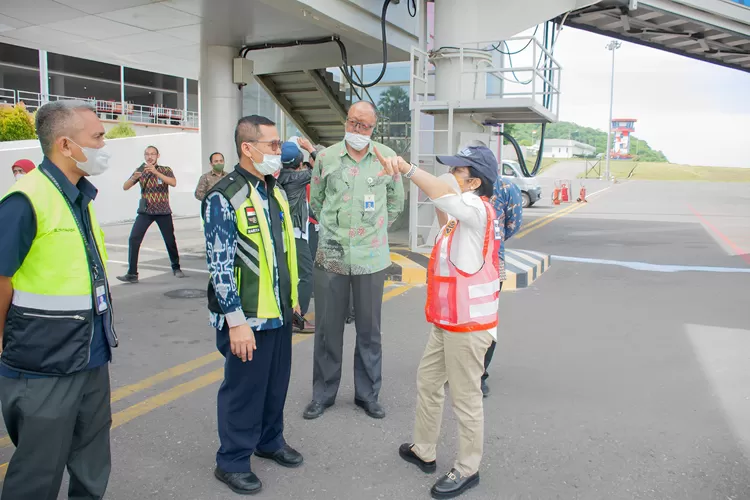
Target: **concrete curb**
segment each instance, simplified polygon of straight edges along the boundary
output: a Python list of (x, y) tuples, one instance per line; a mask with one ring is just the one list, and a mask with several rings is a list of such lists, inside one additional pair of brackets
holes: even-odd
[[(503, 291), (509, 291), (528, 287), (542, 275), (551, 266), (551, 259), (549, 255), (527, 250), (506, 249), (506, 280), (503, 285)], [(392, 264), (386, 271), (386, 280), (412, 284), (425, 284), (427, 277), (427, 267), (430, 255), (412, 252), (402, 247), (391, 247), (391, 256)]]

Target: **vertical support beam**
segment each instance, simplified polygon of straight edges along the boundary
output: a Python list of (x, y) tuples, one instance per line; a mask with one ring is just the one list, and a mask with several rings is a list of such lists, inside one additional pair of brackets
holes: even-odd
[(48, 67), (47, 50), (39, 50), (39, 64), (40, 98), (40, 105), (42, 105), (49, 101), (49, 76)]
[[(242, 114), (242, 92), (233, 81), (233, 60), (237, 55), (237, 49), (233, 47), (208, 45), (201, 48), (201, 61), (199, 85), (200, 108), (201, 159), (215, 151), (223, 154), (228, 163), (237, 163), (237, 156), (234, 141), (234, 129)], [(201, 161), (204, 171), (209, 167), (205, 161)]]
[(125, 120), (128, 116), (125, 98), (125, 89), (124, 80), (125, 70), (124, 66), (120, 66), (120, 90), (121, 112), (121, 117)]
[(183, 78), (183, 109), (184, 113), (183, 116), (186, 116), (186, 114), (188, 110), (188, 82), (187, 78)]
[[(418, 223), (419, 219), (418, 200), (418, 189), (409, 180), (409, 187), (404, 190), (409, 193), (408, 207), (409, 211), (409, 239), (411, 251), (417, 251), (418, 243)], [(418, 103), (411, 109), (411, 140), (410, 161), (419, 166), (421, 149), (420, 140), (421, 120), (419, 104)], [(420, 50), (426, 51), (429, 36), (428, 29), (427, 0), (421, 0), (417, 2), (418, 30), (418, 42)], [(411, 61), (410, 67), (414, 68), (414, 61)], [(409, 97), (414, 100), (414, 95)]]

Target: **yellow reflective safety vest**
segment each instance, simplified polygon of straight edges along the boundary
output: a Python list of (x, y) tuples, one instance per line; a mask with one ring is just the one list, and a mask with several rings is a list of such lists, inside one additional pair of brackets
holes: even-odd
[[(20, 192), (31, 202), (36, 218), (36, 234), (29, 251), (20, 267), (12, 278), (13, 295), (4, 330), (2, 360), (5, 365), (18, 371), (56, 375), (66, 375), (86, 369), (90, 355), (90, 346), (94, 332), (94, 265), (87, 252), (87, 241), (78, 224), (67, 199), (51, 175), (40, 166), (15, 183), (4, 197)], [(102, 263), (106, 263), (107, 257), (103, 234), (91, 203), (88, 208), (94, 241)], [(113, 336), (109, 343), (113, 348), (118, 343), (112, 324), (112, 315), (107, 313), (106, 318)], [(107, 301), (111, 306), (105, 269), (99, 269), (107, 294)]]
[[(280, 208), (280, 213), (283, 241), (274, 241), (271, 227), (265, 215), (262, 198), (254, 186), (257, 179), (237, 166), (234, 171), (223, 178), (208, 192), (203, 203), (202, 214), (205, 218), (206, 200), (212, 192), (219, 192), (228, 200), (235, 213), (237, 230), (237, 247), (234, 262), (233, 272), (240, 298), (243, 311), (246, 317), (269, 319), (282, 317), (282, 305), (287, 302), (291, 308), (298, 304), (298, 273), (295, 241), (290, 208), (284, 192), (275, 184), (271, 193)], [(290, 280), (290, 297), (278, 297), (275, 291), (277, 275), (275, 245), (281, 245), (285, 254)], [(208, 287), (208, 306), (210, 311), (222, 314), (216, 295), (212, 279)], [(214, 245), (213, 252), (221, 252), (220, 247), (227, 241), (208, 241), (206, 245)], [(284, 287), (279, 283), (279, 293), (284, 294)], [(269, 195), (269, 207), (271, 202)]]

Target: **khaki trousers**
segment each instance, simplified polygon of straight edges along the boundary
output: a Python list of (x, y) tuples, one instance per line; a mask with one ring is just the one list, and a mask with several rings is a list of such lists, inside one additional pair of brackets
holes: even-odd
[(434, 326), (419, 366), (417, 377), (418, 397), (415, 422), (413, 451), (424, 461), (436, 460), (436, 447), (440, 432), (445, 396), (445, 382), (450, 386), (451, 398), (459, 429), (459, 452), (454, 467), (464, 477), (472, 475), (478, 471), (483, 451), (483, 433), (484, 429), (483, 400), (480, 383), (484, 368), (484, 355), (494, 339), (488, 331), (464, 333), (449, 332)]

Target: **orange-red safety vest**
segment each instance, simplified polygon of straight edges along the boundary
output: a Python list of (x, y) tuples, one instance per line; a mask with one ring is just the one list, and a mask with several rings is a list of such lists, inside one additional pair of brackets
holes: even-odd
[(443, 228), (432, 251), (428, 266), (426, 314), (427, 321), (444, 330), (455, 332), (468, 332), (484, 330), (496, 327), (498, 323), (498, 305), (500, 285), (497, 248), (502, 236), (502, 232), (493, 207), (484, 200), (487, 218), (483, 250), (484, 263), (475, 274), (467, 274), (456, 267), (450, 260), (452, 241), (459, 223), (454, 218)]

